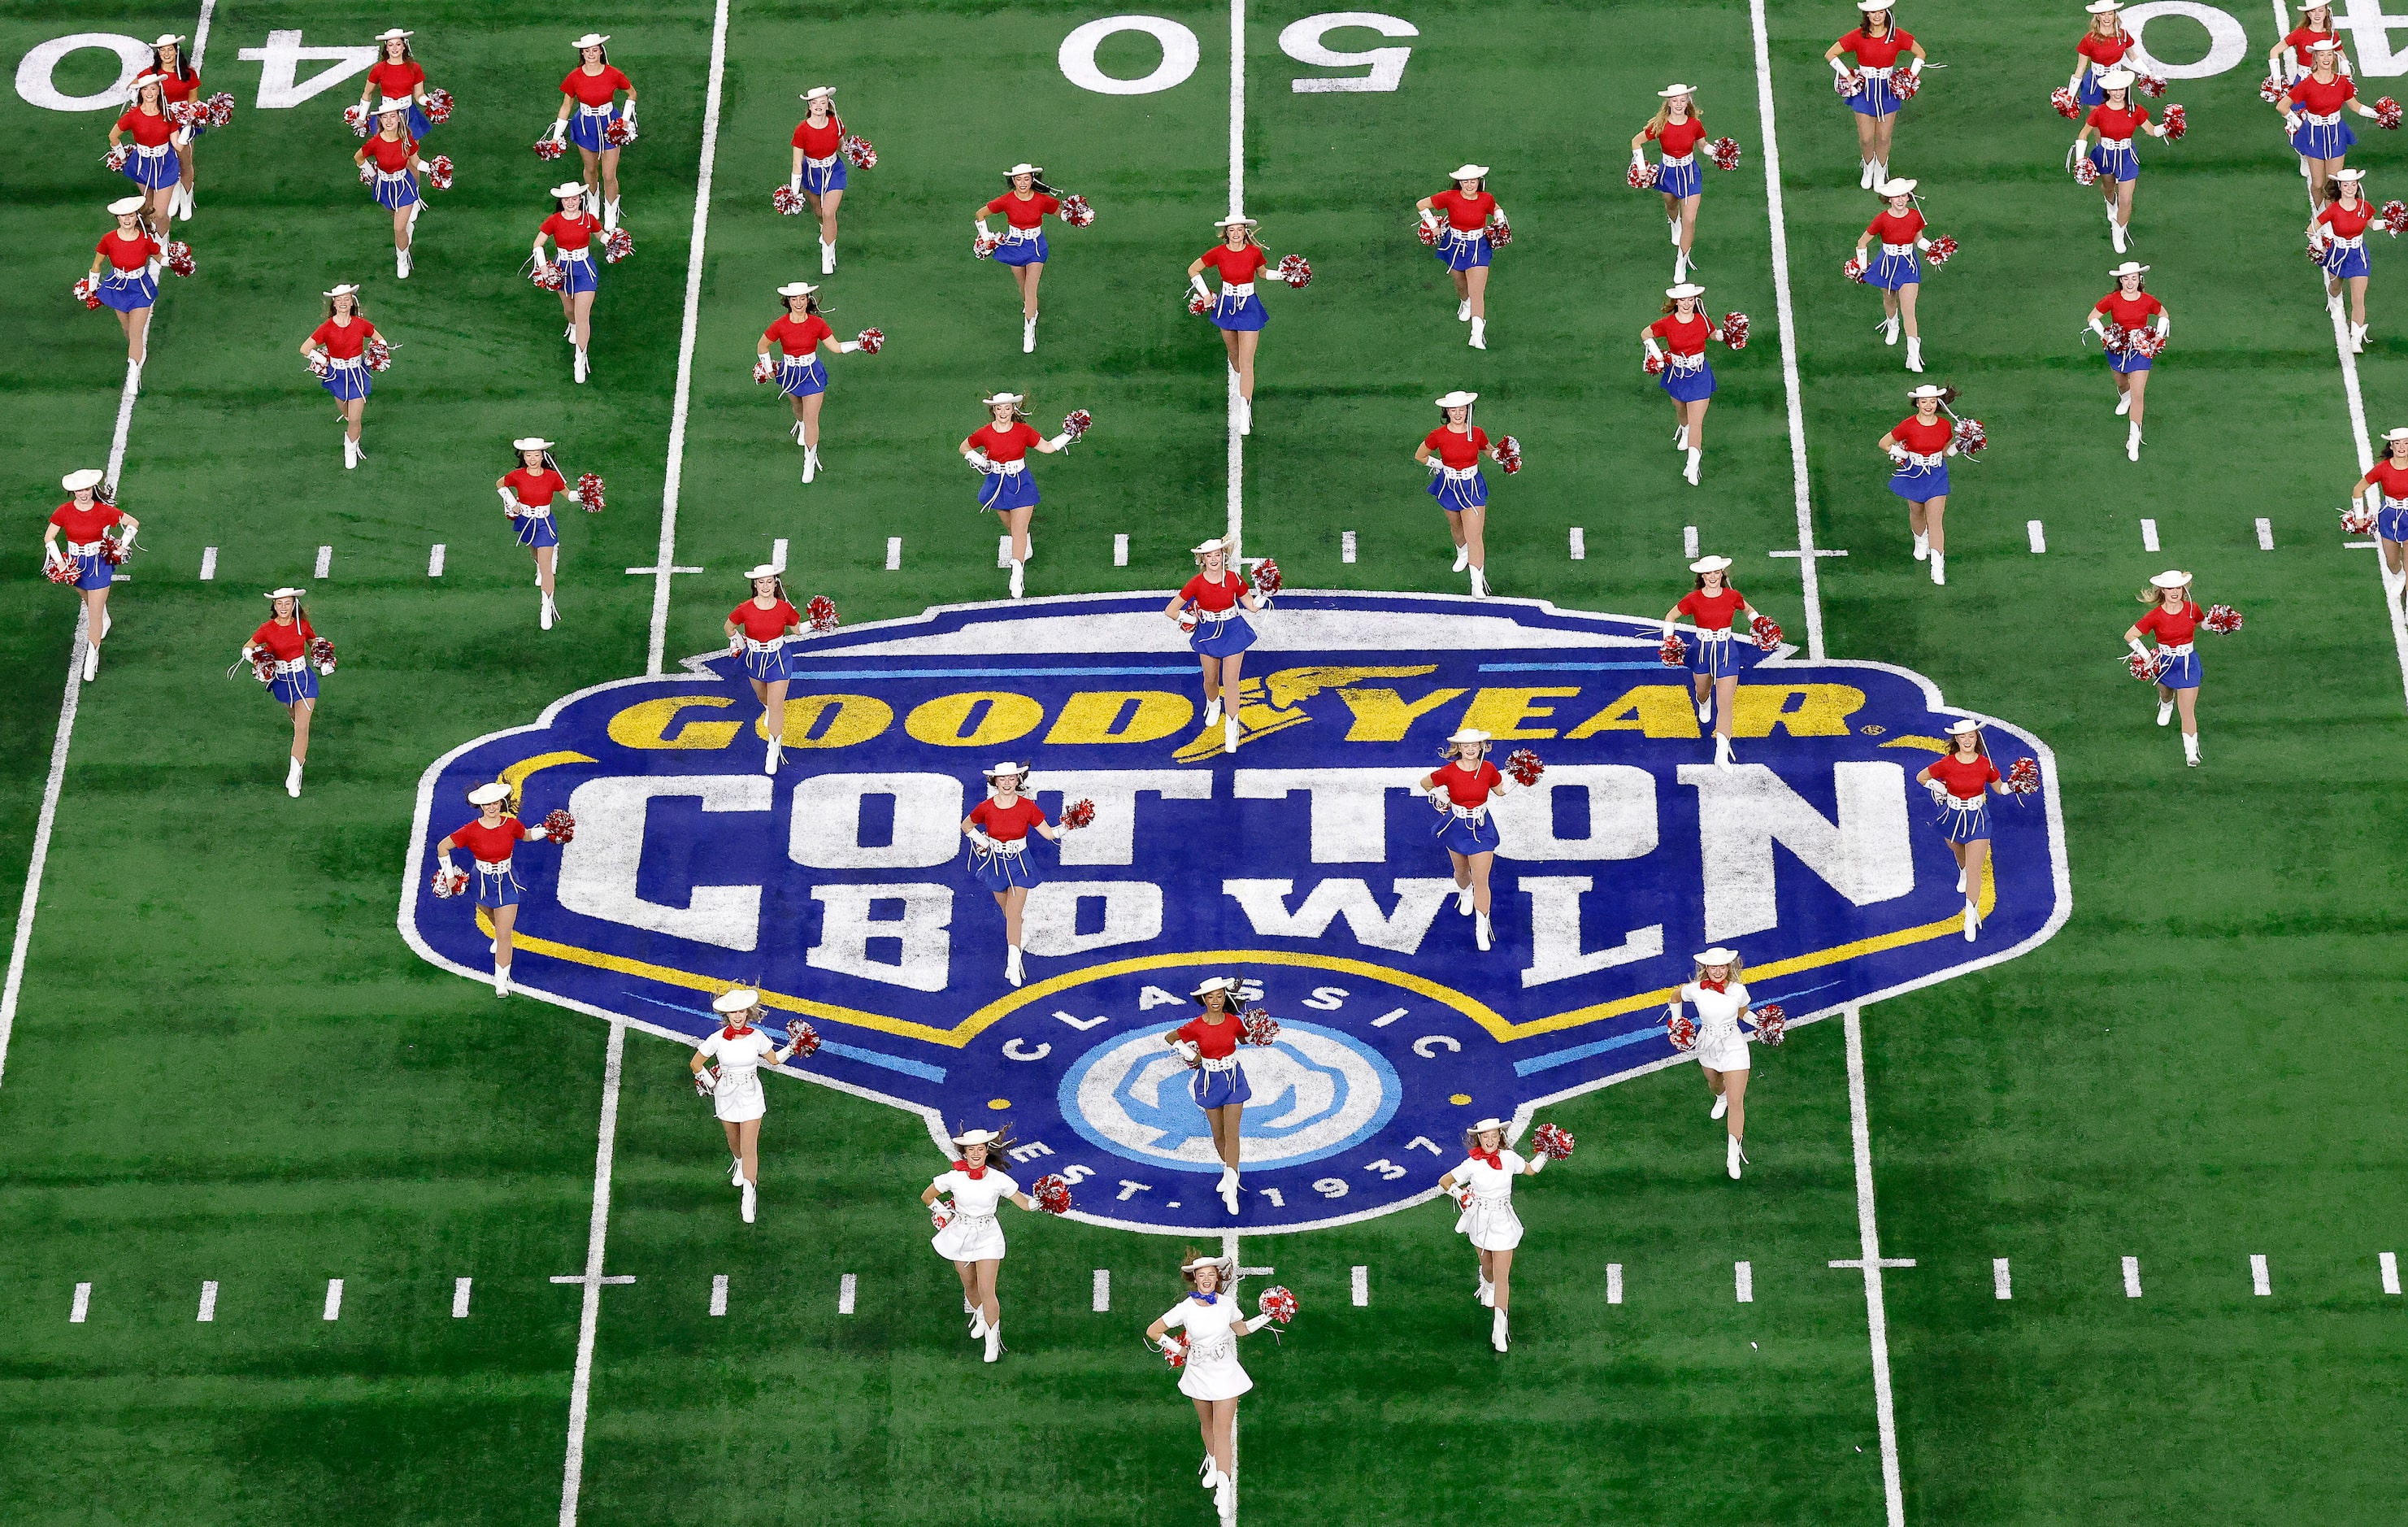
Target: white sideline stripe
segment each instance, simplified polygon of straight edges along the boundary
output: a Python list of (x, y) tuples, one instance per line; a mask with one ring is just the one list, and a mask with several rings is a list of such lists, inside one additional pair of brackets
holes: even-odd
[(218, 549), (212, 545), (204, 548), (198, 577), (200, 581), (214, 581)]
[(1994, 1296), (2000, 1301), (2010, 1301), (2013, 1296), (2010, 1260), (2005, 1258), (1993, 1259)]
[(2154, 553), (2160, 550), (2157, 522), (2153, 519), (2144, 518), (2140, 521), (2143, 550)]
[(2136, 1257), (2127, 1256), (2120, 1259), (2125, 1294), (2128, 1298), (2141, 1298), (2143, 1293), (2139, 1260)]
[[(1852, 1004), (1842, 1009), (1845, 1053), (1861, 1250), (1859, 1262), (1864, 1280), (1887, 1527), (1904, 1527), (1905, 1516), (1888, 1349), (1883, 1272), (1885, 1267), (1914, 1265), (1911, 1261), (1884, 1259), (1880, 1256), (1867, 1104), (1860, 1008)], [(1761, 0), (1753, 0), (1761, 38)]]
[(2046, 551), (2046, 542), (2042, 522), (2037, 519), (2027, 522), (2027, 528), (2030, 552), (2034, 555), (2044, 555)]
[[(717, 0), (714, 9), (710, 72), (699, 153), (679, 355), (664, 484), (662, 519), (655, 567), (647, 569), (655, 579), (646, 675), (662, 675), (674, 559), (677, 524), (703, 273), (717, 134), (721, 117), (729, 12), (728, 0)], [(563, 1525), (574, 1521), (574, 1472), (563, 1503)], [(592, 1304), (582, 1346), (590, 1357)], [(581, 1460), (572, 1451), (571, 1469), (581, 1467)], [(576, 1418), (581, 1446), (582, 1411)]]
[(1128, 564), (1128, 536), (1125, 534), (1115, 534), (1113, 540), (1113, 566), (1125, 568)]
[(885, 570), (900, 570), (903, 541), (901, 537), (890, 537), (886, 542)]
[(1808, 657), (1818, 662), (1826, 656), (1819, 591), (1819, 560), (1814, 552), (1809, 472), (1788, 259), (1765, 0), (1749, 0), (1754, 46), (1776, 311), (1785, 396)]
[(333, 555), (332, 545), (322, 545), (318, 548), (313, 575), (316, 580), (324, 580), (330, 576)]
[(714, 1275), (712, 1281), (708, 1312), (711, 1318), (723, 1318), (726, 1315), (729, 1275)]
[(1341, 531), (1341, 564), (1354, 564), (1357, 559), (1357, 542), (1356, 532), (1350, 530)]
[[(1236, 212), (1243, 208), (1245, 184), (1244, 137), (1246, 24), (1245, 0), (1231, 0), (1229, 29), (1228, 150), (1227, 211)], [(1243, 440), (1239, 428), (1240, 399), (1238, 373), (1225, 366), (1226, 422), (1226, 540), (1233, 564), (1243, 551)], [(1228, 1520), (1235, 1520), (1234, 1490)]]
[(427, 569), (427, 577), (436, 578), (443, 575), (447, 547), (442, 543), (436, 543), (431, 547)]
[(783, 538), (773, 539), (772, 552), (769, 560), (771, 566), (775, 568), (781, 573), (786, 569), (788, 557), (789, 540)]
[(2388, 1295), (2399, 1295), (2401, 1291), (2397, 1254), (2386, 1250), (2378, 1256), (2382, 1290)]
[(1699, 557), (1699, 541), (1698, 526), (1686, 525), (1684, 528), (1684, 554), (1686, 558), (1693, 561)]
[(1734, 1262), (1736, 1303), (1754, 1303), (1754, 1294), (1752, 1262), (1745, 1260)]
[(838, 1298), (838, 1314), (851, 1315), (854, 1313), (857, 1294), (857, 1275), (847, 1273), (840, 1275)]
[(466, 1318), (469, 1315), (473, 1281), (469, 1276), (455, 1277), (452, 1312), (452, 1318)]
[(2255, 521), (2259, 549), (2272, 552), (2274, 546), (2270, 518), (2260, 517)]
[(1097, 1313), (1109, 1312), (1111, 1308), (1111, 1275), (1108, 1269), (1095, 1269), (1093, 1275), (1091, 1311)]
[(1368, 1266), (1357, 1265), (1351, 1268), (1351, 1297), (1353, 1305), (1356, 1307), (1368, 1307), (1369, 1301)]
[(2272, 1293), (2270, 1272), (2267, 1258), (2261, 1254), (2252, 1254), (2250, 1260), (2254, 1295), (2268, 1298)]
[(85, 1323), (89, 1310), (91, 1290), (93, 1286), (90, 1282), (79, 1282), (75, 1286), (69, 1317), (70, 1323)]
[(331, 1322), (339, 1318), (342, 1303), (344, 1280), (340, 1278), (328, 1279), (321, 1320)]
[(200, 1296), (195, 1318), (197, 1323), (214, 1322), (220, 1285), (216, 1280), (205, 1280), (201, 1287)]
[(1610, 1305), (1620, 1305), (1623, 1302), (1624, 1289), (1623, 1275), (1623, 1264), (1610, 1262), (1607, 1266), (1607, 1301)]
[[(1225, 1233), (1222, 1240), (1222, 1256), (1228, 1267), (1236, 1270), (1237, 1275), (1242, 1275), (1250, 1270), (1244, 1268), (1240, 1253), (1239, 1236), (1233, 1232)], [(1227, 1462), (1233, 1474), (1240, 1462), (1240, 1422), (1234, 1411), (1230, 1419), (1230, 1456)], [(1227, 1493), (1227, 1504), (1219, 1518), (1225, 1527), (1235, 1527), (1238, 1516), (1238, 1491), (1233, 1478)], [(1238, 35), (1233, 40), (1232, 53), (1241, 59), (1243, 51), (1242, 26), (1240, 22)], [(1242, 16), (1242, 0), (1233, 0), (1236, 14)]]
[[(596, 1162), (584, 1275), (576, 1280), (583, 1285), (579, 1341), (569, 1401), (560, 1527), (575, 1527), (583, 1467), (583, 1448), (590, 1402), (591, 1376), (602, 1284), (604, 1261), (618, 1104), (626, 1031), (625, 1020), (613, 1019), (609, 1027), (597, 1139)], [(727, 0), (721, 0), (713, 63), (717, 65), (723, 58)], [(715, 126), (718, 72), (714, 67), (711, 122)], [(705, 188), (708, 184), (708, 162), (706, 158)]]
[(1585, 560), (1584, 527), (1573, 526), (1569, 529), (1569, 554), (1571, 560)]
[(999, 536), (996, 558), (996, 566), (998, 569), (1009, 569), (1012, 540), (1011, 536), (1007, 532)]

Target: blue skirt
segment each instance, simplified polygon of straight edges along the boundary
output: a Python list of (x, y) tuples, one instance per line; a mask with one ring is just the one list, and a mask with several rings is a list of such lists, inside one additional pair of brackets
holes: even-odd
[(1692, 675), (1716, 679), (1739, 673), (1738, 651), (1739, 640), (1735, 635), (1727, 641), (1705, 641), (1694, 636), (1687, 639), (1687, 666)]
[(294, 673), (279, 673), (265, 688), (269, 697), (281, 706), (304, 701), (314, 701), (319, 693), (318, 677), (315, 668), (306, 664)]
[(81, 591), (102, 590), (109, 587), (113, 580), (113, 569), (98, 553), (69, 558), (76, 566), (78, 575), (73, 586)]
[(1434, 252), (1439, 262), (1454, 272), (1490, 266), (1492, 257), (1488, 239), (1478, 232), (1464, 235), (1442, 223)]
[(373, 196), (378, 205), (389, 210), (400, 210), (420, 203), (421, 198), (414, 172), (406, 172), (399, 180), (387, 180), (380, 175), (373, 186)]
[(1032, 473), (1025, 469), (1016, 473), (989, 473), (982, 476), (978, 492), (978, 510), (1002, 512), (1035, 507), (1040, 500)]
[(1251, 1088), (1240, 1062), (1226, 1071), (1209, 1071), (1198, 1068), (1190, 1074), (1190, 1095), (1199, 1107), (1207, 1110), (1243, 1103), (1252, 1100)]
[(2371, 265), (2363, 243), (2354, 248), (2329, 247), (2320, 262), (2329, 279), (2342, 280), (2371, 277)]
[(847, 189), (847, 165), (840, 152), (830, 166), (823, 167), (814, 166), (807, 160), (803, 168), (801, 189), (814, 197)]
[(2380, 538), (2397, 542), (2408, 543), (2408, 505), (2396, 504), (2386, 499), (2384, 508), (2378, 511), (2376, 532)]
[(121, 171), (126, 177), (146, 189), (154, 190), (175, 185), (180, 176), (180, 160), (176, 151), (171, 148), (165, 154), (154, 158), (146, 157), (136, 152), (130, 152)]
[(973, 844), (969, 861), (971, 873), (981, 886), (992, 893), (999, 894), (1015, 887), (1033, 887), (1040, 883), (1033, 854), (1025, 847), (1015, 853), (984, 852)]
[(519, 544), (529, 549), (540, 549), (557, 547), (560, 543), (552, 515), (532, 516), (522, 514), (513, 521)]
[(561, 258), (556, 261), (566, 279), (560, 294), (567, 295), (598, 291), (598, 265), (590, 248), (583, 258)]
[(2169, 690), (2197, 689), (2200, 685), (2202, 670), (2199, 656), (2195, 652), (2171, 656), (2159, 653), (2157, 683)]
[(341, 402), (366, 398), (372, 392), (371, 375), (363, 364), (355, 367), (330, 369), (321, 383), (322, 388)]
[(2118, 181), (2136, 181), (2139, 172), (2137, 157), (2130, 148), (2110, 151), (2102, 146), (2094, 145), (2087, 157), (2101, 178)]
[(1945, 460), (1931, 468), (1907, 466), (1895, 472), (1888, 483), (1889, 491), (1910, 503), (1920, 503), (1945, 497), (1950, 491), (1949, 470)]
[(2152, 369), (2152, 359), (2128, 349), (2124, 351), (2107, 353), (2107, 359), (2113, 371), (2122, 373), (2143, 372)]
[(822, 394), (827, 387), (827, 378), (820, 357), (815, 353), (808, 358), (800, 359), (790, 355), (783, 358), (778, 375), (779, 385), (786, 396), (798, 397)]
[(1256, 640), (1256, 634), (1242, 614), (1233, 612), (1226, 620), (1215, 622), (1199, 620), (1196, 629), (1190, 636), (1191, 650), (1200, 655), (1220, 659), (1237, 655), (1249, 649)]
[(413, 99), (406, 113), (406, 120), (408, 130), (413, 139), (423, 141), (435, 125), (423, 108)]
[(1902, 106), (1887, 79), (1869, 77), (1857, 93), (1846, 98), (1851, 108), (1856, 114), (1878, 118), (1897, 113)]
[(1688, 164), (1659, 163), (1656, 189), (1668, 195), (1683, 199), (1701, 194), (1702, 178), (1698, 167), (1692, 155)]
[(1006, 239), (994, 251), (992, 257), (999, 264), (1015, 267), (1045, 263), (1049, 255), (1049, 247), (1045, 236), (1040, 232), (1034, 238)]
[(519, 904), (521, 887), (512, 871), (506, 870), (499, 873), (491, 872), (482, 861), (477, 861), (472, 872), (472, 880), (475, 886), (477, 907), (496, 909)]
[(1696, 370), (1682, 372), (1668, 365), (1659, 375), (1658, 386), (1677, 402), (1684, 403), (1704, 400), (1714, 395), (1716, 385), (1711, 365), (1702, 363)]
[(1497, 852), (1501, 841), (1491, 814), (1475, 819), (1456, 816), (1450, 811), (1442, 819), (1435, 835), (1440, 846), (1451, 852), (1468, 857)]
[(568, 121), (566, 136), (569, 142), (585, 151), (600, 153), (610, 148), (604, 136), (608, 124), (620, 119), (621, 113), (615, 103), (607, 116), (587, 115), (581, 107), (574, 108)]
[(2303, 157), (2321, 160), (2340, 160), (2357, 141), (2355, 134), (2345, 122), (2329, 124), (2304, 122), (2291, 137), (2291, 143), (2297, 152)]
[(1895, 291), (1908, 284), (1920, 284), (1920, 261), (1915, 253), (1894, 255), (1885, 252), (1875, 257), (1865, 278), (1868, 284), (1885, 291)]
[(1426, 490), (1445, 511), (1459, 512), (1485, 507), (1487, 490), (1484, 474), (1476, 470), (1469, 480), (1451, 479), (1441, 471), (1432, 471)]
[(1945, 840), (1953, 843), (1962, 843), (1986, 840), (1991, 836), (1986, 788), (1980, 803), (1965, 809), (1949, 806), (1941, 807), (1940, 824), (1942, 828)]
[(1212, 323), (1225, 331), (1242, 332), (1259, 331), (1268, 324), (1268, 313), (1256, 295), (1249, 294), (1242, 297), (1234, 299), (1224, 294), (1217, 296), (1210, 315)]
[(2096, 81), (2100, 69), (2094, 62), (2086, 65), (2076, 80), (2073, 94), (2076, 105), (2085, 108), (2104, 105), (2105, 92)]
[(742, 666), (748, 678), (766, 684), (791, 680), (793, 670), (791, 650), (782, 644), (774, 650), (763, 651), (747, 647), (742, 654)]
[(153, 307), (157, 295), (157, 281), (146, 266), (129, 276), (121, 278), (111, 266), (95, 292), (105, 306), (118, 312), (130, 312)]

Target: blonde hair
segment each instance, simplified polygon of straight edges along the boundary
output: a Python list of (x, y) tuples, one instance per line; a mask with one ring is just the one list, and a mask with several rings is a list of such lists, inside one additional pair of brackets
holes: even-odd
[(1230, 566), (1228, 539), (1225, 537), (1213, 542), (1206, 550), (1192, 553), (1194, 559), (1199, 568), (1203, 566), (1206, 557), (1217, 551), (1223, 558), (1226, 569)]
[[(1647, 123), (1647, 130), (1650, 136), (1658, 136), (1670, 119), (1671, 99), (1659, 99), (1659, 105)], [(1687, 121), (1702, 129), (1702, 118), (1693, 94), (1683, 97), (1689, 103), (1684, 115)]]
[[(1727, 982), (1735, 983), (1742, 981), (1743, 971), (1743, 959), (1735, 953), (1727, 967), (1728, 972)], [(1696, 963), (1693, 982), (1702, 980), (1709, 967), (1702, 963)]]
[(2138, 601), (2145, 605), (2157, 605), (2170, 610), (2175, 607), (2176, 600), (2187, 604), (2197, 604), (2191, 593), (2191, 585), (2187, 583), (2179, 590), (2161, 589), (2153, 583), (2137, 595)]
[(2093, 16), (2090, 30), (2092, 35), (2102, 36), (2116, 36), (2122, 33), (2120, 16), (2117, 12), (2108, 11)]

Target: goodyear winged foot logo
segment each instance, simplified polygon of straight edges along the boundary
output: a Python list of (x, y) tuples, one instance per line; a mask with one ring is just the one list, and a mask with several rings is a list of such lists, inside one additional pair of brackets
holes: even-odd
[[(1913, 774), (1941, 752), (1950, 710), (1930, 682), (1899, 668), (1748, 653), (1732, 713), (1737, 764), (1718, 769), (1683, 673), (1660, 666), (1656, 624), (1512, 600), (1294, 593), (1254, 622), (1233, 755), (1202, 721), (1197, 664), (1154, 597), (1112, 596), (941, 609), (806, 642), (785, 708), (783, 767), (763, 772), (767, 733), (746, 679), (724, 654), (564, 698), (529, 727), (478, 739), (423, 775), (399, 927), (427, 959), (472, 977), (491, 970), (483, 915), (429, 891), (434, 843), (472, 816), (464, 792), (498, 776), (522, 785), (527, 820), (565, 805), (580, 825), (567, 848), (523, 850), (514, 982), (525, 995), (683, 1037), (709, 1032), (712, 994), (757, 984), (774, 1017), (804, 1016), (824, 1038), (804, 1077), (920, 1114), (935, 1127), (1011, 1122), (1024, 1173), (1058, 1172), (1076, 1183), (1080, 1217), (1140, 1230), (1280, 1232), (1362, 1217), (1427, 1197), (1471, 1119), (1516, 1115), (1669, 1061), (1662, 1011), (1698, 948), (1725, 943), (1744, 954), (1751, 988), (1800, 1019), (2014, 957), (2047, 939), (2071, 910), (2053, 757), (2037, 737), (1983, 717), (1996, 757), (2037, 756), (2044, 789), (2020, 805), (1997, 800), (1978, 939), (1965, 940), (1955, 863)], [(1541, 785), (1498, 798), (1494, 950), (1479, 953), (1418, 780), (1435, 765), (1440, 739), (1466, 725), (1542, 756)], [(1282, 1023), (1275, 1044), (1240, 1051), (1254, 1094), (1244, 1112), (1245, 1196), (1233, 1218), (1212, 1190), (1220, 1169), (1183, 1064), (1161, 1038), (1195, 1013), (1184, 994), (1203, 976), (1231, 973)], [(983, 765), (1031, 759), (1040, 805), (1094, 800), (1095, 825), (1032, 849), (1040, 877), (1025, 908), (1025, 985), (1008, 984), (1002, 912), (970, 876), (959, 822), (982, 798)]]

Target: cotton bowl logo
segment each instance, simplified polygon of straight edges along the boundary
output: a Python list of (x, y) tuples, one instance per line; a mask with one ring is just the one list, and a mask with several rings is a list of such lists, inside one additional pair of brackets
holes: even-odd
[[(2041, 794), (1990, 805), (1993, 856), (1971, 894), (1983, 920), (1967, 941), (1956, 863), (1914, 779), (1956, 717), (1928, 681), (1898, 668), (1746, 652), (1731, 717), (1736, 762), (1720, 769), (1683, 676), (1659, 665), (1656, 624), (1512, 600), (1293, 593), (1255, 621), (1233, 755), (1201, 717), (1195, 661), (1152, 596), (1112, 596), (938, 610), (806, 642), (783, 717), (784, 766), (762, 772), (767, 733), (742, 672), (723, 655), (564, 698), (529, 727), (475, 740), (423, 775), (398, 925), (414, 948), (441, 967), (482, 979), (491, 971), (485, 914), (429, 891), (435, 843), (471, 818), (466, 790), (499, 777), (522, 787), (526, 820), (565, 806), (580, 822), (568, 847), (523, 849), (513, 983), (524, 995), (684, 1039), (711, 1030), (710, 996), (737, 983), (758, 986), (775, 1021), (806, 1017), (824, 1039), (803, 1078), (916, 1112), (935, 1130), (1010, 1121), (1017, 1171), (1069, 1177), (1082, 1217), (1149, 1231), (1272, 1232), (1367, 1217), (1429, 1196), (1472, 1119), (1513, 1116), (1675, 1060), (1661, 1016), (1696, 948), (1727, 943), (1744, 955), (1751, 990), (1800, 1020), (2016, 956), (2050, 936), (2071, 910), (2053, 758), (2038, 739), (1985, 717), (1991, 753), (2039, 759)], [(1443, 736), (1467, 725), (1544, 757), (1540, 784), (1497, 800), (1493, 951), (1479, 953), (1419, 784)], [(1003, 911), (968, 872), (959, 823), (982, 797), (981, 765), (1028, 757), (1048, 816), (1090, 799), (1094, 825), (1027, 849), (1038, 876), (1023, 913), (1025, 984), (1005, 978)], [(1282, 1024), (1274, 1044), (1242, 1047), (1244, 1195), (1234, 1217), (1212, 1190), (1219, 1159), (1168, 1034), (1197, 1013), (1190, 989), (1228, 974)]]

